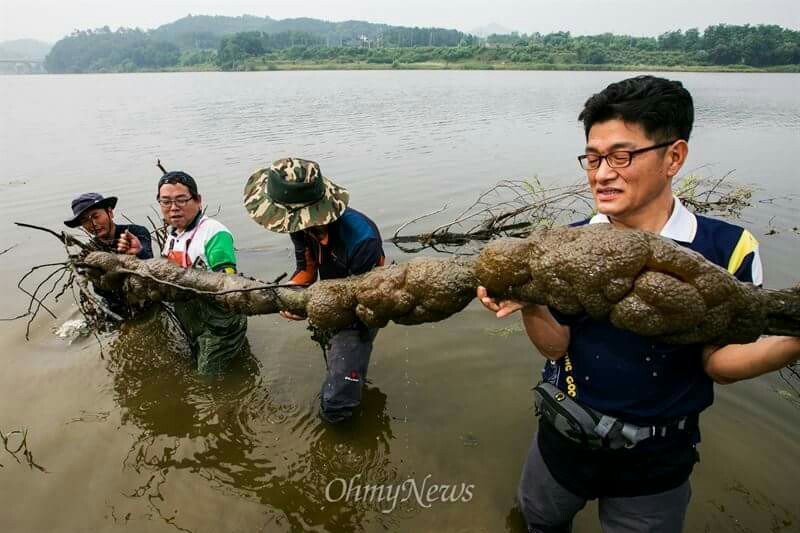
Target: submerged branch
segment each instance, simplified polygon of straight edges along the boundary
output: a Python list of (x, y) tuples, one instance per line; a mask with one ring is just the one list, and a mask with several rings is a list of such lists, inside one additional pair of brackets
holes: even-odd
[(3, 255), (8, 252), (15, 248), (16, 248), (17, 244), (15, 244), (11, 246), (4, 249), (0, 251), (0, 255)]
[[(33, 455), (29, 448), (27, 442), (28, 432), (27, 428), (22, 430), (13, 430), (6, 434), (0, 429), (0, 438), (7, 453), (15, 459), (18, 464), (22, 464), (20, 454), (30, 469), (35, 469), (47, 473), (46, 469), (34, 461)], [(14, 446), (13, 439), (18, 439), (18, 443)], [(4, 466), (1, 462), (0, 467)]]
[[(461, 248), (473, 244), (477, 245), (497, 237), (524, 237), (537, 229), (554, 227), (590, 217), (594, 211), (591, 191), (585, 181), (566, 186), (546, 187), (535, 177), (528, 180), (503, 180), (479, 195), (476, 200), (451, 220), (423, 233), (401, 236), (402, 231), (410, 225), (442, 213), (447, 206), (416, 217), (403, 223), (389, 240), (404, 252), (413, 253), (438, 246)], [(753, 190), (749, 187), (730, 182), (731, 171), (720, 178), (702, 178), (691, 174), (675, 184), (674, 191), (684, 204), (697, 213), (711, 214), (731, 218), (739, 217), (742, 211), (751, 205)], [(479, 248), (473, 247), (463, 253), (476, 254)]]

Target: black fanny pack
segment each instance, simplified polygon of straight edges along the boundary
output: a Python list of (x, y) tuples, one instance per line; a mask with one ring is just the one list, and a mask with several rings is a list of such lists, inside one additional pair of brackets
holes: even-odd
[(564, 392), (547, 382), (543, 382), (534, 387), (536, 414), (544, 418), (564, 437), (589, 449), (609, 448), (614, 449), (635, 447), (641, 441), (652, 438), (664, 438), (697, 426), (697, 417), (682, 417), (667, 424), (656, 426), (638, 426), (601, 413), (574, 400)]

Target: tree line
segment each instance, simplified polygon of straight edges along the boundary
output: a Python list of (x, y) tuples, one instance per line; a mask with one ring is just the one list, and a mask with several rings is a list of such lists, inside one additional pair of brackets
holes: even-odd
[(167, 69), (175, 66), (179, 63), (181, 52), (176, 44), (154, 39), (143, 30), (122, 28), (112, 32), (107, 26), (96, 30), (76, 31), (56, 43), (45, 58), (45, 67), (49, 73), (123, 72), (132, 72), (143, 70)]
[(735, 25), (719, 24), (707, 27), (703, 32), (696, 28), (666, 32), (656, 37), (635, 37), (608, 33), (592, 36), (571, 36), (569, 32), (561, 32), (544, 35), (538, 33), (530, 34), (492, 35), (487, 38), (489, 45), (508, 46), (518, 49), (522, 55), (534, 56), (538, 53), (556, 50), (575, 53), (580, 62), (599, 64), (624, 62), (630, 59), (647, 58), (649, 52), (662, 52), (667, 65), (677, 60), (686, 65), (744, 65), (759, 67), (800, 64), (800, 32), (774, 25)]
[(691, 66), (746, 66), (753, 67), (800, 66), (800, 32), (774, 25), (720, 25), (708, 26), (703, 32), (696, 29), (670, 31), (656, 37), (636, 37), (609, 33), (590, 36), (572, 36), (569, 32), (493, 35), (484, 40), (454, 30), (386, 27), (385, 31), (345, 38), (332, 38), (330, 33), (317, 33), (293, 29), (279, 32), (250, 31), (221, 35), (199, 32), (173, 36), (168, 40), (162, 40), (157, 32), (133, 29), (77, 31), (55, 44), (45, 62), (48, 72), (133, 72), (143, 70), (164, 70), (199, 67), (227, 70), (245, 70), (271, 67), (280, 63), (360, 63), (393, 65), (431, 63), (492, 65), (500, 63), (543, 68), (565, 66), (634, 66), (641, 65), (671, 67)]

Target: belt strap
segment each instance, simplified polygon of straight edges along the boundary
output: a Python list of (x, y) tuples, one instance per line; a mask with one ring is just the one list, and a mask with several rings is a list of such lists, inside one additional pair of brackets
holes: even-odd
[(616, 449), (622, 447), (630, 448), (647, 439), (658, 436), (662, 438), (677, 431), (682, 431), (686, 428), (687, 417), (682, 417), (676, 421), (665, 425), (639, 426), (618, 420), (617, 418), (606, 415), (600, 415), (600, 419), (594, 430), (600, 437), (606, 440), (612, 449)]
[(580, 442), (592, 449), (607, 447), (613, 449), (630, 448), (645, 440), (655, 437), (663, 438), (676, 432), (685, 430), (689, 422), (696, 421), (696, 417), (682, 417), (663, 425), (639, 426), (602, 413), (573, 399), (550, 383), (542, 382), (535, 387), (536, 409), (537, 415), (541, 415), (551, 423), (559, 433), (571, 440)]

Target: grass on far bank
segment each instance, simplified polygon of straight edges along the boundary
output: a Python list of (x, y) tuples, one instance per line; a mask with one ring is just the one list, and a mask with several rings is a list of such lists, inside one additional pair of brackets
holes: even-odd
[[(264, 61), (257, 58), (231, 69), (224, 69), (232, 71), (300, 71), (323, 70), (495, 70), (518, 71), (634, 71), (683, 72), (784, 73), (800, 73), (800, 65), (788, 65), (760, 68), (743, 65), (675, 65), (671, 66), (639, 64), (573, 64), (494, 62), (490, 63), (469, 61), (454, 62), (384, 63), (320, 61)], [(204, 63), (162, 69), (158, 72), (207, 72), (224, 70), (214, 63)]]
[[(649, 71), (708, 72), (775, 72), (800, 73), (800, 65), (789, 65), (761, 68), (742, 65), (676, 65), (672, 66), (636, 64), (623, 65), (617, 64), (571, 64), (494, 62), (490, 63), (469, 61), (460, 62), (380, 63), (358, 62), (345, 63), (330, 61), (300, 61), (248, 61), (245, 65), (232, 70), (251, 71), (288, 70), (530, 70), (553, 71)], [(220, 70), (212, 65), (212, 69), (200, 68), (196, 70)]]

